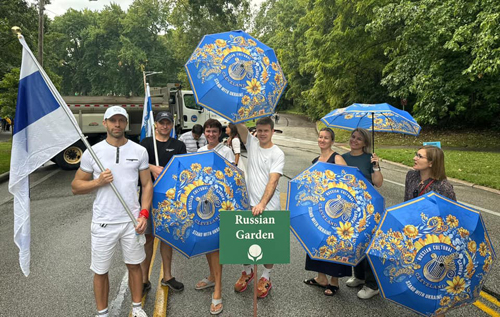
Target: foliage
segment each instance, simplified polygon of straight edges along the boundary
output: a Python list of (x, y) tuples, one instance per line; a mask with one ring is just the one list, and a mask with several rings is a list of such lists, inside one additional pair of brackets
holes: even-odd
[(300, 23), (301, 18), (306, 14), (306, 8), (307, 0), (294, 0), (284, 1), (275, 0), (263, 2), (254, 19), (254, 35), (267, 45), (273, 47), (276, 53), (281, 66), (286, 76), (288, 83), (288, 87), (285, 94), (278, 105), (278, 109), (284, 109), (297, 108), (308, 109), (302, 96), (302, 92), (308, 90), (313, 82), (313, 78), (312, 74), (301, 72), (300, 65), (306, 62), (304, 54), (306, 42), (305, 33), (307, 27)]
[(2, 54), (0, 60), (0, 79), (13, 68), (21, 66), (21, 47), (16, 37), (12, 33), (11, 29), (14, 25), (20, 27), (27, 42), (32, 47), (37, 45), (38, 27), (38, 11), (36, 7), (25, 0), (9, 0), (0, 2), (0, 46), (2, 49)]
[[(183, 66), (197, 46), (204, 35), (243, 29), (248, 20), (249, 14), (249, 0), (169, 0), (171, 11), (168, 20), (173, 29), (169, 33), (171, 34), (170, 43), (173, 53), (174, 58)], [(183, 67), (178, 67), (177, 77), (185, 87), (189, 87), (186, 73)]]
[[(500, 128), (500, 97), (497, 92), (500, 79), (500, 1), (490, 0), (266, 0), (253, 13), (250, 9), (250, 0), (135, 0), (126, 12), (114, 3), (99, 12), (69, 10), (64, 14), (46, 22), (44, 67), (61, 77), (61, 93), (91, 95), (143, 95), (142, 69), (163, 73), (148, 77), (151, 86), (162, 86), (170, 82), (179, 82), (188, 87), (184, 64), (204, 35), (240, 29), (246, 30), (275, 50), (289, 84), (278, 106), (279, 110), (298, 109), (316, 120), (333, 109), (347, 106), (354, 102), (370, 103), (387, 102), (397, 107), (401, 98), (408, 101), (406, 108), (423, 124), (442, 126), (451, 124), (467, 127), (479, 126)], [(36, 51), (37, 8), (24, 0), (13, 0), (0, 2), (0, 43), (4, 49), (0, 62), (0, 79), (11, 75), (11, 69), (20, 66), (21, 48), (10, 32), (11, 25), (20, 24), (28, 44)], [(12, 107), (10, 92), (2, 87), (0, 94), (3, 106)], [(5, 87), (13, 87), (11, 77), (2, 82)]]
[(404, 0), (400, 2), (388, 4), (377, 9), (375, 18), (368, 28), (378, 37), (392, 30), (396, 37), (394, 43), (385, 51), (390, 60), (384, 68), (384, 78), (381, 83), (386, 86), (393, 97), (405, 97), (414, 101), (414, 114), (419, 122), (425, 124), (437, 124), (447, 122), (452, 122), (470, 125), (490, 124), (500, 112), (499, 99), (494, 87), (498, 87), (499, 82), (498, 55), (499, 42), (498, 35), (498, 17), (500, 6), (498, 2), (479, 0), (472, 1), (460, 0), (422, 0), (417, 2)]
[(2, 174), (9, 171), (10, 167), (11, 149), (11, 141), (7, 141), (9, 142), (0, 142), (0, 174)]

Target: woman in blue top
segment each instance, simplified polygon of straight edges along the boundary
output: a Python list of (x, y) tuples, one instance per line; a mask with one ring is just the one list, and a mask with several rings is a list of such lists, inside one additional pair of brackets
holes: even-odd
[[(306, 253), (306, 260), (305, 269), (309, 271), (317, 272), (317, 277), (304, 280), (307, 285), (317, 286), (325, 289), (324, 294), (327, 296), (333, 296), (339, 288), (338, 277), (351, 276), (352, 271), (350, 266), (311, 259)], [(341, 165), (347, 165), (342, 156), (333, 150), (332, 147), (335, 137), (333, 130), (329, 128), (324, 128), (319, 132), (318, 141), (318, 145), (322, 153), (312, 161), (313, 164), (319, 161)], [(331, 276), (329, 284), (327, 275)]]
[[(341, 156), (347, 161), (347, 165), (357, 167), (368, 180), (376, 187), (381, 187), (383, 182), (383, 177), (382, 175), (378, 156), (374, 153), (370, 153), (371, 141), (368, 131), (362, 128), (356, 128), (351, 134), (349, 142), (351, 150)], [(347, 286), (354, 287), (364, 284), (363, 288), (357, 293), (358, 298), (363, 299), (368, 299), (378, 294), (379, 294), (378, 286), (376, 280), (367, 260), (366, 258), (354, 268), (354, 276), (349, 279), (346, 283)]]

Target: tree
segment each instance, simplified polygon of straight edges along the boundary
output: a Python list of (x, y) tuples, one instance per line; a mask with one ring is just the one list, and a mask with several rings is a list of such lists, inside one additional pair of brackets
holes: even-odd
[(314, 81), (313, 76), (309, 73), (300, 71), (300, 65), (305, 62), (305, 58), (304, 54), (306, 42), (305, 32), (309, 27), (304, 23), (300, 23), (307, 11), (307, 6), (308, 0), (276, 0), (272, 1), (263, 2), (254, 19), (254, 32), (257, 38), (274, 49), (288, 82), (288, 87), (285, 94), (281, 99), (278, 107), (282, 109), (293, 108), (307, 110), (305, 99), (301, 93), (311, 88)]
[[(171, 11), (168, 20), (173, 29), (171, 31), (171, 43), (175, 59), (182, 65), (187, 61), (204, 35), (229, 31), (234, 30), (243, 29), (249, 18), (249, 4), (248, 0), (169, 0)], [(178, 78), (187, 88), (189, 85), (184, 67), (183, 68), (178, 70)]]
[(385, 66), (383, 83), (394, 97), (407, 96), (414, 100), (413, 111), (419, 122), (426, 124), (437, 124), (447, 122), (471, 125), (487, 125), (497, 118), (500, 110), (498, 94), (494, 92), (499, 83), (498, 68), (498, 23), (494, 22), (499, 11), (498, 3), (484, 0), (466, 1), (444, 0), (422, 0), (417, 2), (403, 1), (380, 7), (376, 12), (375, 20), (368, 26), (377, 38), (389, 28), (395, 33), (396, 39), (387, 52), (390, 62)]

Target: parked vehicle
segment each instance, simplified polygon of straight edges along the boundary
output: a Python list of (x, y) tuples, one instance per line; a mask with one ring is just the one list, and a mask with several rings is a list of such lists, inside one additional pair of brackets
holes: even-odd
[[(129, 121), (126, 131), (128, 137), (136, 142), (141, 132), (144, 97), (102, 96), (62, 96), (73, 113), (79, 126), (91, 145), (103, 140), (106, 136), (106, 131), (102, 123), (104, 113), (109, 106), (123, 106), (129, 114)], [(228, 120), (196, 104), (193, 92), (188, 90), (182, 90), (180, 84), (169, 84), (165, 87), (150, 89), (151, 95), (153, 112), (169, 111), (173, 114), (177, 135), (192, 129), (193, 125), (198, 124), (203, 125), (206, 120), (210, 118), (218, 119), (224, 127), (229, 124)], [(85, 147), (82, 141), (78, 141), (54, 157), (53, 161), (63, 169), (78, 169)]]

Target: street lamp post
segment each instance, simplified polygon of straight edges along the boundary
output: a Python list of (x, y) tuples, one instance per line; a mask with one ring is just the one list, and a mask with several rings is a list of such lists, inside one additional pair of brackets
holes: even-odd
[(39, 62), (42, 67), (43, 65), (43, 34), (44, 30), (43, 26), (44, 22), (44, 0), (39, 0), (39, 20), (38, 41), (38, 62)]

